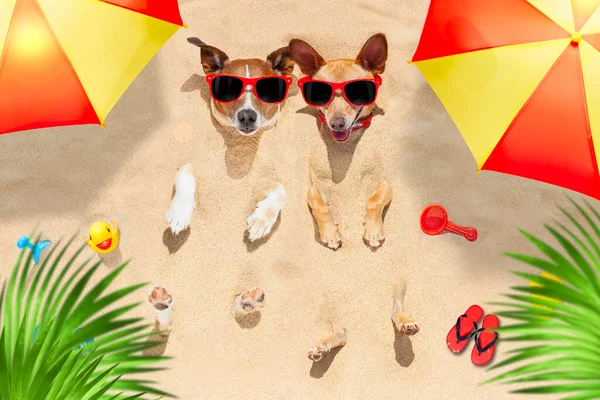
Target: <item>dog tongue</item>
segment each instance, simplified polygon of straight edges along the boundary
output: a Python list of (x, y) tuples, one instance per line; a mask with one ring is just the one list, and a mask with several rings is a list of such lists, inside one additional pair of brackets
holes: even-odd
[(336, 131), (332, 130), (331, 132), (333, 137), (336, 141), (345, 141), (348, 137), (350, 133), (351, 129), (349, 129), (345, 131)]

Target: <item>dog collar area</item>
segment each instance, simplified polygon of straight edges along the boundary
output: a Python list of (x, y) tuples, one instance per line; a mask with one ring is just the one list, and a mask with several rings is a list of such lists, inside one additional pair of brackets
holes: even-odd
[[(370, 126), (373, 115), (372, 114), (364, 118), (356, 120), (350, 129), (354, 130), (358, 129), (362, 129), (366, 128)], [(327, 126), (329, 126), (325, 117), (323, 113), (319, 111), (318, 116), (320, 121)]]

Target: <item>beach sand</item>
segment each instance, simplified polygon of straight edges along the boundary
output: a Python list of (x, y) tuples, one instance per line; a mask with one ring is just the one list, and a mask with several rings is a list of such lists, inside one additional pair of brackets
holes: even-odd
[[(500, 253), (505, 251), (535, 253), (534, 249), (516, 232), (518, 227), (547, 238), (541, 224), (560, 217), (555, 201), (571, 210), (563, 189), (517, 177), (490, 172), (476, 173), (476, 163), (451, 119), (415, 66), (406, 63), (416, 49), (429, 1), (321, 1), (225, 0), (217, 2), (181, 1), (181, 13), (189, 28), (178, 31), (135, 81), (110, 114), (104, 130), (97, 126), (68, 127), (8, 134), (0, 137), (0, 280), (7, 278), (18, 253), (16, 240), (37, 225), (52, 242), (79, 232), (78, 240), (94, 220), (114, 218), (122, 231), (120, 250), (108, 259), (103, 274), (114, 268), (120, 260), (133, 259), (116, 284), (150, 283), (131, 300), (147, 302), (136, 312), (151, 323), (154, 314), (146, 298), (153, 284), (164, 284), (175, 298), (173, 328), (167, 344), (156, 351), (175, 358), (165, 363), (170, 370), (150, 375), (165, 390), (190, 400), (271, 399), (491, 399), (528, 398), (507, 394), (511, 387), (478, 384), (493, 375), (471, 364), (470, 347), (459, 357), (448, 351), (444, 338), (460, 314), (473, 304), (479, 304), (489, 313), (498, 309), (486, 303), (500, 300), (510, 287), (523, 282), (508, 272), (523, 267)], [(354, 185), (339, 184), (337, 212), (344, 244), (336, 253), (316, 242), (314, 223), (306, 203), (308, 154), (321, 140), (314, 115), (307, 109), (297, 89), (292, 90), (276, 127), (263, 135), (257, 151), (273, 163), (289, 196), (273, 235), (256, 246), (244, 242), (245, 221), (253, 209), (252, 175), (232, 171), (231, 151), (211, 120), (198, 49), (185, 41), (192, 35), (226, 52), (230, 58), (264, 57), (296, 36), (307, 41), (327, 59), (354, 58), (370, 34), (384, 32), (389, 40), (389, 57), (378, 102), (384, 115), (377, 115), (355, 151), (379, 150), (395, 195), (385, 219), (386, 242), (376, 253), (362, 243), (363, 204)], [(190, 230), (173, 239), (164, 219), (171, 199), (175, 173), (187, 160), (193, 163), (198, 186), (197, 203)], [(455, 235), (427, 236), (419, 228), (420, 211), (433, 202), (445, 205), (452, 222), (478, 228), (480, 238), (473, 244)], [(405, 305), (422, 330), (412, 338), (396, 333), (391, 321), (393, 288), (404, 278), (408, 284)], [(315, 341), (330, 334), (330, 321), (348, 329), (349, 344), (314, 366), (306, 353)], [(235, 319), (232, 307), (235, 295), (260, 284), (267, 296), (260, 318)], [(499, 342), (496, 359), (501, 360), (512, 345)], [(98, 257), (87, 248), (84, 255)]]

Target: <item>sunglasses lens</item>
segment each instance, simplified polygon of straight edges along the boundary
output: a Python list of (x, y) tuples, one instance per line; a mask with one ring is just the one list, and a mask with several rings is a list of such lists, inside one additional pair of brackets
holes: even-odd
[(239, 79), (235, 77), (227, 76), (216, 76), (212, 81), (212, 93), (215, 100), (223, 102), (228, 102), (236, 100), (242, 92), (243, 88), (243, 82)]
[(282, 78), (272, 77), (260, 79), (256, 83), (256, 92), (261, 101), (268, 103), (278, 103), (284, 100), (286, 93), (287, 86), (286, 81)]
[(306, 102), (312, 105), (317, 106), (323, 105), (329, 102), (333, 94), (332, 88), (329, 84), (321, 82), (306, 82), (303, 86), (303, 94)]
[(344, 89), (348, 101), (356, 105), (364, 105), (372, 103), (375, 101), (376, 93), (376, 86), (374, 82), (370, 81), (356, 81), (347, 84)]

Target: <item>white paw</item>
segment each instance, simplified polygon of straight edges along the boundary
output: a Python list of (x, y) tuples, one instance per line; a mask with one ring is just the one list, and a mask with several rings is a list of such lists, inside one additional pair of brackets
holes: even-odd
[(265, 237), (270, 233), (274, 224), (277, 219), (280, 210), (278, 208), (271, 205), (265, 199), (258, 204), (254, 212), (247, 220), (247, 229), (249, 233), (249, 238), (251, 242)]
[(176, 236), (180, 232), (188, 228), (192, 219), (192, 214), (194, 210), (194, 205), (187, 202), (182, 201), (175, 197), (171, 202), (171, 206), (167, 212), (166, 218), (172, 233), (173, 232)]
[(247, 220), (247, 230), (249, 234), (249, 240), (254, 241), (265, 237), (270, 234), (273, 226), (276, 221), (280, 211), (285, 204), (286, 191), (279, 183), (275, 188), (268, 192), (266, 197), (262, 201), (258, 203), (254, 211)]
[(187, 162), (177, 173), (175, 179), (175, 195), (171, 202), (169, 209), (166, 214), (166, 221), (174, 235), (178, 234), (189, 227), (191, 220), (193, 211), (195, 207), (195, 197), (196, 183), (193, 174), (191, 164)]
[(169, 209), (166, 215), (166, 221), (170, 228), (173, 234), (178, 234), (189, 227), (195, 205), (194, 204), (179, 198), (175, 197), (172, 201)]

